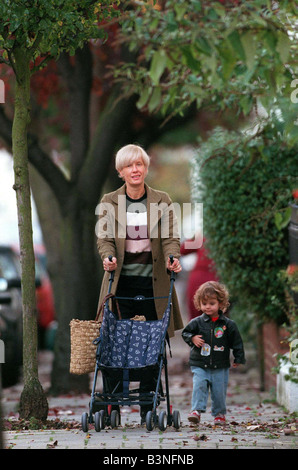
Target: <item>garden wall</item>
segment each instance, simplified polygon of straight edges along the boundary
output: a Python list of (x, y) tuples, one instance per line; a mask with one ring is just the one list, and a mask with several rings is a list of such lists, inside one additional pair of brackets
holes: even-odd
[(278, 363), (277, 364), (276, 354), (286, 354), (289, 350), (289, 345), (286, 339), (288, 335), (287, 331), (283, 328), (278, 326), (274, 321), (263, 324), (262, 329), (263, 344), (264, 360), (264, 384), (265, 390), (269, 391), (272, 387), (276, 388), (277, 380), (277, 375), (271, 372), (273, 367), (277, 367)]

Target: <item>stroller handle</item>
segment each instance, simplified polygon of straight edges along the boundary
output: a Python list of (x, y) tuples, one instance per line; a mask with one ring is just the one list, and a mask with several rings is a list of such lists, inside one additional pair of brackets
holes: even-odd
[[(171, 271), (171, 275), (170, 280), (173, 281), (174, 281), (176, 277), (176, 273), (173, 271)], [(169, 255), (170, 262), (172, 265), (174, 261), (174, 257), (173, 255)]]
[[(115, 272), (116, 271), (111, 271), (110, 273), (109, 282), (109, 286), (108, 293), (112, 292), (111, 291), (111, 287), (114, 280)], [(171, 271), (171, 275), (170, 280), (173, 281), (174, 281), (176, 277), (176, 273), (173, 271)], [(174, 261), (174, 257), (173, 255), (169, 255), (170, 262), (172, 265)], [(113, 256), (111, 255), (109, 255), (108, 258), (111, 263)]]
[[(111, 291), (112, 284), (114, 280), (115, 272), (114, 270), (110, 272), (109, 282), (109, 286), (108, 293), (112, 292)], [(113, 256), (111, 255), (109, 255), (108, 258), (111, 263)]]
[[(168, 307), (170, 307), (171, 303), (172, 294), (175, 280), (176, 278), (176, 273), (173, 271), (171, 271), (170, 280), (170, 289), (168, 299)], [(112, 284), (114, 280), (115, 271), (111, 271), (110, 273), (108, 289), (108, 294), (111, 294)], [(170, 262), (172, 265), (174, 261), (174, 257), (173, 255), (169, 255)], [(112, 255), (109, 255), (108, 257), (109, 261), (112, 261)], [(106, 306), (108, 306), (108, 301), (107, 299)]]

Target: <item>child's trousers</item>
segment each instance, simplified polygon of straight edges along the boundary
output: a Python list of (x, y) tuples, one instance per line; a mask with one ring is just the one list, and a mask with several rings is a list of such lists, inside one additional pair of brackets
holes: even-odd
[(192, 365), (191, 370), (193, 374), (193, 376), (192, 410), (197, 410), (203, 412), (207, 411), (206, 410), (209, 392), (210, 387), (211, 401), (211, 412), (214, 417), (220, 414), (226, 415), (226, 396), (229, 373), (229, 368), (217, 369), (205, 369), (198, 367), (193, 367)]

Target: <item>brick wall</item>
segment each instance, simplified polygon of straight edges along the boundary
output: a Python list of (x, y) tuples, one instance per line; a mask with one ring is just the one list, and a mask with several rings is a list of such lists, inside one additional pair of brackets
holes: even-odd
[(279, 327), (274, 321), (263, 324), (262, 328), (264, 363), (264, 384), (265, 390), (269, 391), (272, 387), (276, 388), (276, 375), (271, 372), (272, 368), (277, 366), (277, 362), (275, 354), (286, 354), (289, 350), (289, 346), (286, 337), (288, 336), (287, 332), (283, 327)]

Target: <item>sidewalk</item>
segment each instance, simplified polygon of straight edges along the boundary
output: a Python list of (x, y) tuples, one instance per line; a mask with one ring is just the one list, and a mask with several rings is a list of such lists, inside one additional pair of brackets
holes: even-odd
[[(197, 459), (197, 449), (297, 449), (297, 424), (294, 417), (275, 404), (270, 402), (270, 393), (260, 393), (258, 385), (258, 374), (253, 367), (245, 371), (231, 370), (227, 401), (227, 423), (225, 427), (214, 426), (209, 406), (199, 425), (191, 425), (186, 418), (190, 408), (192, 385), (192, 377), (187, 365), (189, 349), (178, 334), (171, 342), (171, 347), (174, 357), (168, 359), (171, 402), (173, 409), (180, 410), (182, 425), (178, 431), (169, 426), (163, 433), (157, 428), (150, 432), (140, 425), (139, 408), (122, 407), (121, 412), (121, 426), (116, 429), (107, 428), (97, 433), (91, 424), (88, 433), (83, 432), (80, 425), (82, 413), (88, 411), (90, 395), (49, 397), (49, 417), (54, 429), (35, 430), (29, 429), (4, 431), (6, 449), (101, 449), (106, 451), (101, 453), (102, 463), (124, 463), (133, 465), (133, 461), (118, 460), (123, 455), (128, 459), (130, 455), (136, 455), (131, 450), (144, 450), (158, 456), (169, 449), (172, 456), (183, 455), (190, 459)], [(4, 418), (9, 418), (11, 428), (18, 418), (17, 407), (22, 385), (3, 390), (2, 407)], [(49, 373), (51, 366), (51, 354), (43, 351), (40, 355), (40, 379), (46, 391), (48, 386)], [(148, 463), (177, 463), (174, 456), (174, 462), (153, 461)], [(165, 403), (161, 403), (158, 410), (166, 409)], [(196, 462), (184, 461), (177, 462), (186, 464)]]

